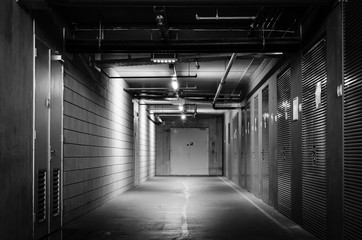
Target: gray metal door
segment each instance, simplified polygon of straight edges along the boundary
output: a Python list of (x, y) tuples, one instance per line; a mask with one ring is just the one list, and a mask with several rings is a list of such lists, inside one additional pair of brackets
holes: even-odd
[(344, 97), (344, 169), (343, 173), (344, 177), (344, 239), (349, 240), (354, 240), (361, 239), (362, 233), (362, 206), (361, 202), (362, 196), (362, 109), (362, 73), (361, 69), (362, 41), (362, 32), (355, 29), (360, 29), (360, 25), (362, 21), (362, 1), (349, 1), (344, 4), (344, 40), (345, 46), (344, 51), (344, 88), (345, 92)]
[(278, 181), (278, 207), (279, 211), (290, 218), (291, 218), (291, 70), (289, 67), (285, 72), (278, 77), (277, 84), (277, 151), (277, 155), (278, 171), (277, 175)]
[(239, 112), (233, 117), (232, 126), (232, 153), (233, 151), (232, 160), (232, 180), (236, 183), (240, 182), (239, 181), (239, 164), (240, 158), (239, 153), (240, 149), (239, 126)]
[(48, 212), (49, 206), (49, 201), (48, 197), (49, 191), (49, 171), (50, 149), (50, 93), (50, 50), (38, 40), (36, 40), (35, 45), (36, 49), (35, 64), (35, 108), (34, 106), (35, 114), (35, 150), (34, 157), (35, 155), (34, 168), (34, 212), (35, 216), (34, 229), (34, 236), (36, 240), (48, 234), (49, 220)]
[(252, 177), (251, 158), (251, 120), (250, 103), (248, 103), (246, 107), (246, 131), (245, 146), (246, 164), (246, 188), (250, 193), (252, 190)]
[(227, 169), (227, 175), (230, 180), (232, 180), (232, 167), (233, 169), (232, 161), (231, 144), (231, 125), (230, 118), (228, 118), (227, 131)]
[(255, 196), (260, 197), (260, 172), (259, 151), (259, 125), (258, 116), (259, 114), (258, 97), (257, 95), (254, 99), (254, 110), (252, 126), (253, 140), (253, 150), (251, 159), (252, 165), (252, 175), (253, 173), (252, 180), (252, 192)]
[(327, 104), (326, 106), (327, 93), (326, 89), (327, 83), (326, 58), (326, 41), (322, 40), (304, 55), (302, 63), (302, 156), (302, 171), (303, 225), (306, 229), (321, 239), (326, 239), (327, 227), (327, 188), (326, 165), (326, 130), (327, 120), (326, 116)]
[(61, 214), (62, 206), (62, 198), (61, 200), (62, 192), (62, 170), (63, 148), (63, 77), (64, 75), (62, 63), (55, 59), (56, 55), (52, 55), (51, 67), (51, 71), (50, 114), (50, 144), (51, 148), (50, 171), (49, 175), (50, 185), (49, 184), (50, 195), (49, 206), (50, 232), (53, 232), (60, 228), (62, 224)]
[(265, 203), (269, 204), (269, 166), (269, 112), (269, 88), (267, 85), (262, 91), (262, 146), (261, 154), (262, 166), (262, 199)]
[(170, 144), (171, 154), (170, 158), (171, 170), (171, 175), (209, 175), (209, 150), (208, 146), (209, 133), (208, 128), (171, 128)]
[(240, 140), (241, 153), (240, 151), (241, 157), (239, 167), (239, 175), (240, 175), (239, 179), (239, 183), (242, 188), (246, 188), (246, 155), (245, 150), (246, 152), (245, 142), (246, 130), (246, 126), (245, 122), (246, 122), (245, 118), (246, 113), (245, 110), (242, 110), (241, 115), (241, 142)]

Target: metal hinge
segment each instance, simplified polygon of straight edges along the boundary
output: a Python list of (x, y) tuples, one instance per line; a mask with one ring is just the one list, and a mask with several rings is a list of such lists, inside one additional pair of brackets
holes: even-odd
[(34, 130), (33, 134), (33, 138), (36, 139), (36, 130)]
[(45, 99), (45, 106), (46, 108), (50, 108), (51, 104), (51, 102), (49, 98)]
[(35, 48), (34, 51), (34, 57), (37, 57), (37, 48)]

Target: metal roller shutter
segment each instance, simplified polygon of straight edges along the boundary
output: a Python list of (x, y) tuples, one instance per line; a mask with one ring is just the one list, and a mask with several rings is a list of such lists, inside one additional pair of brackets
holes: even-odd
[(282, 75), (278, 77), (277, 84), (277, 103), (278, 107), (277, 120), (277, 147), (278, 151), (277, 155), (278, 169), (278, 207), (279, 211), (290, 218), (291, 218), (291, 70), (289, 67)]
[[(326, 127), (327, 123), (326, 112), (327, 107), (326, 102), (327, 95), (326, 88), (327, 83), (326, 60), (326, 41), (323, 39), (304, 55), (302, 63), (302, 171), (303, 223), (303, 227), (321, 239), (325, 239), (327, 230), (327, 192), (326, 169)], [(317, 96), (319, 91), (321, 98), (320, 104), (317, 109)]]
[(261, 153), (262, 167), (262, 199), (265, 203), (269, 203), (269, 89), (267, 85), (262, 91), (262, 149)]
[(359, 29), (362, 21), (362, 1), (350, 1), (344, 4), (344, 41), (345, 45), (344, 70), (344, 87), (345, 91), (344, 100), (344, 215), (344, 239), (353, 240), (361, 239), (362, 235), (362, 206), (361, 202), (362, 196), (362, 109), (362, 67), (361, 63), (362, 47), (362, 33)]
[(253, 143), (253, 150), (251, 159), (252, 163), (252, 170), (253, 176), (252, 185), (252, 192), (255, 196), (260, 197), (260, 187), (261, 183), (259, 173), (260, 169), (259, 156), (259, 127), (258, 116), (259, 112), (258, 103), (258, 97), (257, 95), (254, 99), (254, 111), (252, 127), (254, 140)]

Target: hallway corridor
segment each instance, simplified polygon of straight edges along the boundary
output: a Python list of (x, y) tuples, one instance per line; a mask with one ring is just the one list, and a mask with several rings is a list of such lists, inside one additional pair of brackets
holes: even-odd
[(306, 240), (315, 238), (285, 217), (250, 194), (224, 178), (218, 177), (155, 177), (138, 187), (124, 193), (90, 213), (65, 226), (62, 233), (53, 234), (48, 240), (62, 239), (68, 240), (123, 239), (231, 239), (265, 239), (272, 240), (301, 239)]

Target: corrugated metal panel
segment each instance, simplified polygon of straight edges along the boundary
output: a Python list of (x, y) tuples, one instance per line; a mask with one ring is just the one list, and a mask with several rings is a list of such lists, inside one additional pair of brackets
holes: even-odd
[(362, 117), (362, 67), (361, 63), (362, 49), (362, 33), (359, 29), (362, 21), (362, 1), (350, 1), (344, 4), (344, 40), (345, 44), (344, 73), (344, 87), (345, 91), (344, 100), (344, 215), (344, 239), (355, 240), (362, 238), (362, 206), (361, 202), (362, 196), (362, 125), (361, 121)]
[[(327, 123), (326, 112), (326, 100), (327, 96), (326, 87), (327, 82), (326, 61), (326, 41), (322, 40), (304, 55), (302, 63), (302, 146), (302, 171), (303, 221), (303, 226), (312, 233), (321, 239), (325, 239), (327, 230), (327, 193), (326, 170), (326, 127)], [(321, 99), (320, 104), (317, 109), (317, 96), (320, 91)]]
[(277, 147), (278, 151), (277, 155), (278, 169), (278, 207), (279, 211), (290, 218), (291, 218), (291, 69), (289, 68), (277, 79), (277, 103), (278, 107), (277, 124)]
[(252, 177), (251, 158), (251, 120), (250, 103), (248, 103), (248, 104), (246, 107), (246, 140), (245, 138), (246, 146), (246, 181), (247, 189), (250, 193), (252, 190)]
[(261, 153), (262, 167), (262, 199), (265, 203), (269, 203), (269, 89), (267, 85), (262, 91), (262, 149)]
[(252, 163), (253, 180), (252, 192), (255, 196), (260, 197), (260, 188), (261, 184), (259, 170), (260, 172), (259, 153), (259, 123), (258, 118), (259, 110), (258, 101), (258, 97), (257, 95), (254, 99), (254, 112), (252, 125), (253, 133), (253, 150), (251, 159)]

